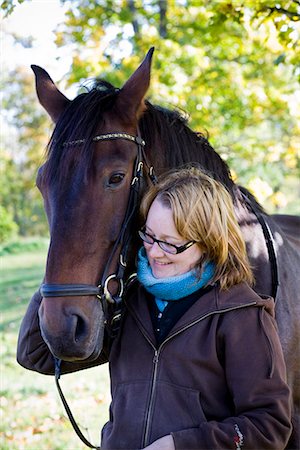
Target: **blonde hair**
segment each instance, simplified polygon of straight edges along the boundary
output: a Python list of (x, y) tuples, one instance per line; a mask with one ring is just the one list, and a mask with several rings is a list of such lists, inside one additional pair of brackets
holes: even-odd
[(198, 264), (199, 274), (200, 276), (204, 261), (213, 261), (216, 265), (214, 276), (210, 283), (219, 282), (221, 289), (226, 289), (241, 282), (246, 282), (251, 285), (254, 280), (246, 252), (246, 246), (236, 219), (231, 195), (223, 185), (214, 179), (197, 166), (191, 166), (172, 171), (160, 177), (157, 184), (151, 187), (143, 198), (140, 209), (141, 217), (145, 223), (152, 202), (156, 199), (172, 210), (174, 223), (179, 234), (188, 241), (195, 241), (204, 254)]

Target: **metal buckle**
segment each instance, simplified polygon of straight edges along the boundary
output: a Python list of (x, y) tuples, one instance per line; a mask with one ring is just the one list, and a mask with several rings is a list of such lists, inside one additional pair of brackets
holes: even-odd
[(119, 293), (115, 296), (121, 298), (123, 294), (124, 290), (124, 286), (123, 279), (121, 279), (117, 278), (116, 274), (113, 274), (109, 276), (105, 280), (103, 288), (104, 295), (107, 301), (113, 304), (115, 303), (113, 297), (108, 289), (108, 285), (110, 281), (114, 279), (118, 280), (119, 284), (119, 289), (120, 287)]
[(120, 320), (122, 315), (120, 314), (122, 313), (119, 313), (114, 316), (113, 317), (111, 321), (111, 325), (113, 325), (116, 321)]

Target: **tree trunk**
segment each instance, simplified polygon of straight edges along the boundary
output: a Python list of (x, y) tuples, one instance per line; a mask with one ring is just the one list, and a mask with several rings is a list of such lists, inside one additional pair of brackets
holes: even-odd
[(139, 35), (139, 25), (137, 20), (136, 19), (136, 12), (135, 1), (133, 0), (128, 0), (128, 7), (132, 15), (132, 23), (134, 31), (134, 32), (137, 38)]
[(167, 37), (167, 0), (159, 0), (160, 19), (159, 28), (159, 33), (160, 37), (165, 38)]

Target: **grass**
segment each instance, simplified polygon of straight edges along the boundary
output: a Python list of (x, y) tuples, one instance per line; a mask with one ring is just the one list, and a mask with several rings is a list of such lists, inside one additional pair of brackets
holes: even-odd
[[(0, 353), (1, 357), (1, 390), (0, 395), (1, 405), (0, 450), (79, 450), (88, 448), (77, 437), (70, 424), (56, 390), (54, 378), (29, 371), (18, 365), (15, 356), (19, 326), (31, 296), (37, 289), (43, 277), (46, 251), (39, 249), (29, 253), (5, 254), (1, 257), (0, 297), (1, 301), (1, 319), (0, 323), (1, 339)], [(108, 418), (108, 408), (110, 397), (107, 365), (63, 376), (61, 380), (62, 387), (76, 419), (86, 437), (95, 445), (99, 445), (101, 428)]]

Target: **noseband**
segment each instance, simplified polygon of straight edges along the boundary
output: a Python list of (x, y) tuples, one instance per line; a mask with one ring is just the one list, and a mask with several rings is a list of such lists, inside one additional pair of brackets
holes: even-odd
[[(95, 136), (91, 141), (95, 142), (107, 140), (124, 139), (136, 143), (137, 147), (137, 156), (135, 162), (131, 184), (129, 198), (125, 215), (120, 231), (104, 270), (101, 281), (97, 286), (86, 284), (42, 284), (40, 288), (40, 292), (43, 297), (92, 296), (96, 296), (101, 300), (105, 315), (106, 315), (108, 303), (115, 305), (119, 305), (121, 301), (124, 290), (124, 273), (127, 266), (131, 237), (131, 226), (133, 222), (137, 208), (143, 174), (144, 165), (148, 166), (148, 175), (152, 183), (156, 183), (156, 178), (153, 167), (148, 164), (144, 150), (145, 142), (139, 135), (135, 136), (121, 132), (109, 133)], [(110, 266), (114, 257), (115, 253), (120, 246), (121, 250), (118, 265), (116, 273), (110, 275)], [(109, 285), (111, 281), (118, 282), (118, 294), (112, 295), (109, 289)], [(83, 139), (79, 140), (67, 142), (64, 145), (70, 146), (83, 144), (86, 140)], [(113, 320), (120, 317), (114, 315)]]

